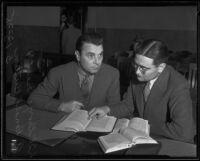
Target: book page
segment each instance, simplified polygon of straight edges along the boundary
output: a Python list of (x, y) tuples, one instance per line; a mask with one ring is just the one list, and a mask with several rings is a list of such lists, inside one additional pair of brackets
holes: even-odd
[(146, 135), (149, 135), (149, 129), (148, 120), (145, 120), (141, 118), (136, 117), (132, 119), (131, 119), (129, 123), (129, 127), (131, 128), (135, 128), (134, 129), (144, 132)]
[(123, 129), (127, 127), (128, 127), (129, 121), (128, 119), (124, 118), (120, 119), (118, 119), (115, 125), (112, 133), (117, 133), (121, 130), (119, 129)]
[(127, 128), (120, 130), (120, 134), (124, 135), (126, 138), (133, 142), (136, 142), (134, 141), (138, 138), (146, 138), (149, 136), (144, 133), (144, 132), (131, 128), (127, 127), (129, 128)]
[(91, 119), (89, 121), (88, 116), (88, 112), (84, 110), (75, 110), (77, 111), (73, 111), (69, 116), (66, 117), (65, 115), (61, 120), (62, 121), (58, 121), (58, 122), (52, 129), (56, 130), (71, 131), (85, 131), (85, 127), (87, 126)]
[(104, 152), (107, 153), (120, 150), (123, 149), (129, 148), (131, 146), (131, 142), (125, 137), (119, 133), (115, 133), (113, 134), (109, 134), (104, 136), (100, 136), (98, 140), (99, 143)]
[(150, 137), (144, 138), (137, 138), (135, 141), (136, 144), (158, 144), (158, 142), (149, 136)]
[(102, 118), (98, 119), (95, 117), (91, 120), (86, 129), (86, 131), (104, 132), (111, 132), (113, 128), (116, 121), (116, 118), (112, 116), (105, 116)]

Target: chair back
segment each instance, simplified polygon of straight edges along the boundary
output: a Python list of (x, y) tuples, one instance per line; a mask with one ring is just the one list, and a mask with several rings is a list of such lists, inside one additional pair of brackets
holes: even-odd
[(195, 63), (191, 63), (190, 62), (189, 67), (188, 82), (190, 86), (190, 88), (197, 88), (197, 64)]
[(130, 77), (130, 58), (124, 57), (118, 57), (117, 62), (117, 68), (119, 69), (120, 73), (127, 77)]

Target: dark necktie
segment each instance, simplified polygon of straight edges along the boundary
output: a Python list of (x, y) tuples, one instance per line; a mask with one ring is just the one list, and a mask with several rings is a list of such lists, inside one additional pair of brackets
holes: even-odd
[(144, 98), (145, 102), (146, 102), (150, 93), (150, 82), (147, 82), (144, 89)]
[(84, 77), (81, 83), (81, 88), (80, 86), (82, 94), (85, 99), (88, 98), (90, 92), (89, 85), (89, 75), (88, 75), (84, 76)]

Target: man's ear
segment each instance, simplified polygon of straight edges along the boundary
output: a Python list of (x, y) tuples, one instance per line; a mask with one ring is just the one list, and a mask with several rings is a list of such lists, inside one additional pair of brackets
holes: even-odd
[(75, 50), (75, 55), (78, 62), (80, 61), (80, 54), (78, 50)]
[(166, 63), (161, 63), (158, 67), (158, 72), (160, 73), (165, 69), (166, 65)]

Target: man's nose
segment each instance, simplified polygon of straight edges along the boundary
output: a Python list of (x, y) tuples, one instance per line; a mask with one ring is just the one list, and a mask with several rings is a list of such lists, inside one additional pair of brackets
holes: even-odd
[(135, 70), (137, 71), (135, 71), (137, 75), (138, 74), (141, 74), (139, 67), (138, 66)]
[(94, 63), (98, 65), (100, 64), (100, 58), (96, 57), (94, 59)]

